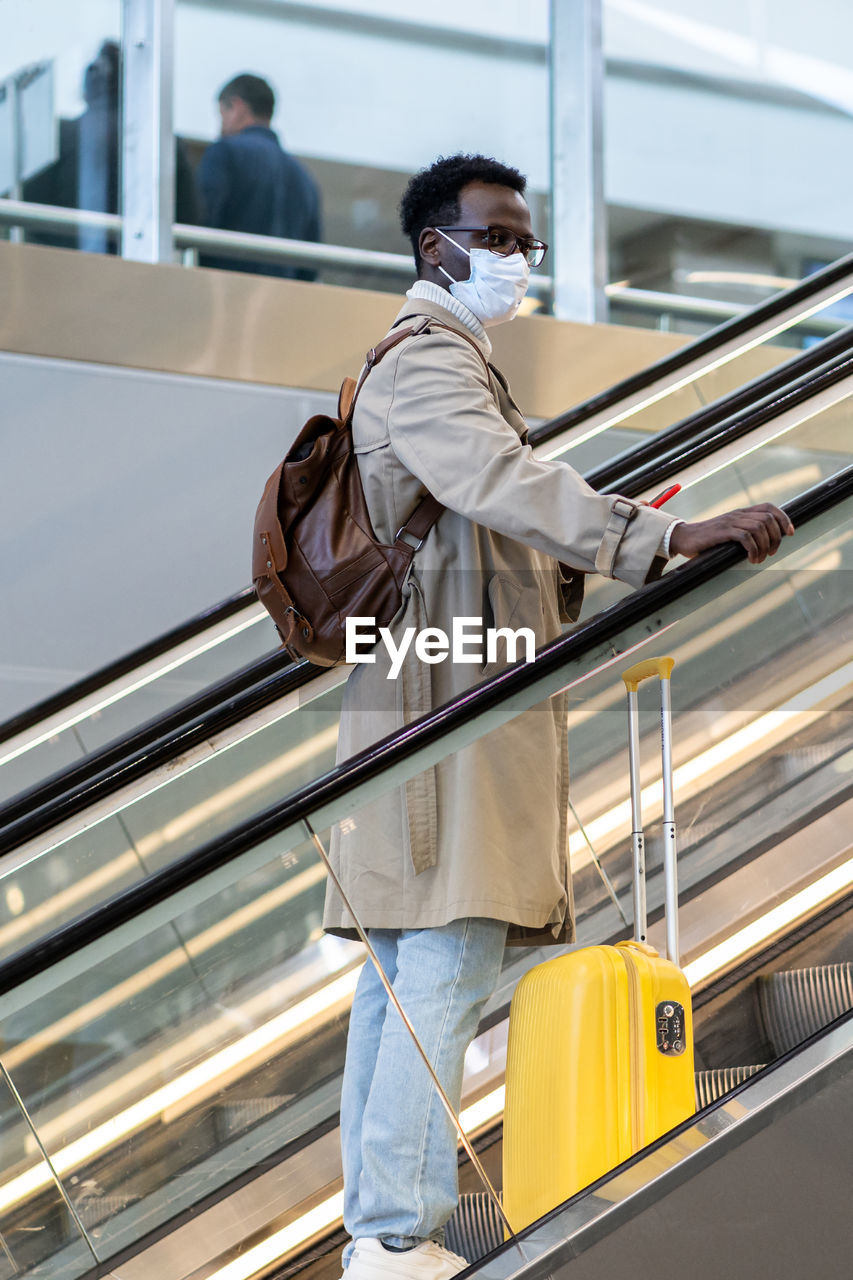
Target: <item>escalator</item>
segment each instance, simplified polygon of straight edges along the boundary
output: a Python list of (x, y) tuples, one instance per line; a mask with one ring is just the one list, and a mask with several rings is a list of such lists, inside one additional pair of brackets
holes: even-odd
[[(732, 1088), (720, 1100), (522, 1234), (518, 1244), (501, 1247), (468, 1273), (492, 1280), (511, 1277), (596, 1278), (621, 1274), (656, 1275), (666, 1264), (686, 1263), (697, 1280), (716, 1280), (721, 1274), (765, 1280), (794, 1277), (815, 1266), (825, 1275), (845, 1275), (853, 1236), (849, 1222), (849, 1161), (838, 1135), (850, 1126), (853, 1021), (849, 1012), (791, 1053)], [(305, 1272), (317, 1276), (335, 1274), (331, 1269)]]
[[(90, 812), (72, 833), (51, 822), (40, 835), (41, 844), (15, 842), (14, 820), (9, 826), (2, 867), (5, 908), (3, 952), (47, 956), (51, 937), (62, 936), (61, 925), (87, 911), (82, 934), (69, 927), (69, 935), (80, 940), (94, 926), (91, 908), (117, 891), (133, 886), (124, 898), (141, 910), (140, 882), (171, 868), (244, 816), (248, 818), (282, 793), (312, 780), (331, 760), (336, 731), (340, 673), (285, 671), (280, 657), (272, 654), (251, 671), (228, 677), (229, 695), (215, 685), (205, 694), (208, 708), (223, 714), (218, 726), (233, 739), (211, 737), (208, 721), (200, 725), (204, 747), (188, 759), (181, 759), (180, 747), (190, 741), (185, 717), (176, 716), (176, 740), (157, 757), (153, 746), (143, 747), (136, 803), (125, 794), (106, 819)], [(269, 1000), (304, 1004), (304, 992), (322, 991), (323, 1017), (330, 1010), (345, 1014), (359, 950), (318, 936), (324, 873), (309, 850), (289, 850), (273, 868), (262, 867), (238, 887), (231, 881), (227, 896), (194, 911), (188, 930), (170, 925), (141, 970), (135, 959), (126, 970), (110, 970), (108, 992), (95, 985), (84, 1011), (67, 1009), (44, 1026), (17, 1025), (12, 1031), (13, 1049), (3, 1055), (10, 1073), (50, 1074), (70, 1053), (70, 1072), (97, 1077), (108, 1061), (120, 1076), (131, 1039), (121, 1048), (106, 1034), (103, 1044), (93, 1030), (135, 1000), (147, 1004), (187, 980), (181, 1012), (197, 1017), (214, 1038), (260, 1016), (259, 1007), (244, 1008), (245, 985), (252, 977), (232, 956), (236, 947), (288, 978)], [(740, 501), (786, 500), (806, 483), (837, 471), (850, 457), (840, 413), (845, 399), (847, 336), (842, 334), (829, 351), (812, 348), (806, 353), (810, 374), (801, 365), (760, 388), (768, 398), (768, 422), (786, 413), (794, 416), (782, 435), (773, 427), (759, 438), (760, 423), (746, 448), (728, 448), (743, 436), (716, 430), (739, 413), (732, 400), (674, 436), (660, 468), (653, 448), (643, 471), (635, 465), (637, 445), (617, 463), (617, 475), (638, 486), (633, 493), (652, 492), (674, 474), (689, 481), (683, 441), (706, 431), (693, 463), (695, 478), (674, 514), (696, 515)], [(621, 893), (625, 890), (627, 866), (620, 863), (618, 822), (610, 798), (618, 784), (609, 772), (614, 753), (603, 736), (594, 741), (582, 730), (591, 705), (584, 693), (584, 707), (577, 707), (572, 748), (576, 801)], [(275, 1150), (304, 1138), (280, 1123), (288, 1096), (273, 1070), (251, 1096), (233, 1096), (219, 1107), (210, 1153), (222, 1142), (232, 1143), (256, 1130), (274, 1128)], [(620, 925), (615, 910), (598, 888), (580, 835), (571, 849), (587, 938), (611, 935)], [(557, 454), (573, 430), (587, 447), (612, 449), (618, 431), (627, 432), (616, 395), (610, 406), (594, 405), (594, 413), (614, 413), (619, 420), (601, 432), (601, 420), (560, 420), (541, 434), (540, 449)], [(791, 631), (791, 644), (811, 633), (808, 595), (787, 586), (769, 600), (751, 602), (747, 634), (761, 638), (765, 629), (778, 627), (792, 599), (807, 623)], [(838, 800), (832, 768), (804, 773), (800, 787), (818, 818)], [(690, 896), (715, 875), (728, 874), (728, 862), (708, 846), (687, 889)], [(97, 1179), (82, 1196), (93, 1231), (99, 1229), (110, 1200), (109, 1188)], [(238, 596), (211, 625), (244, 636), (253, 631), (241, 614), (247, 604)], [(824, 721), (833, 721), (834, 707), (824, 716), (824, 703), (818, 698), (819, 715), (807, 721), (813, 736), (803, 749), (819, 755), (827, 749)], [(737, 625), (724, 621), (716, 624), (708, 641), (699, 631), (691, 640), (699, 664), (706, 646), (730, 642)], [(214, 1159), (213, 1192), (202, 1175), (190, 1181), (189, 1205), (219, 1194), (222, 1170)], [(833, 627), (824, 638), (823, 664), (844, 631), (843, 610), (834, 612), (837, 602), (825, 603)], [(127, 712), (133, 699), (110, 703), (111, 692), (98, 682), (85, 696), (100, 700), (99, 722), (114, 705)], [(339, 1025), (335, 1036), (323, 1030), (331, 1069), (327, 1086), (335, 1096), (335, 1065), (342, 1042)], [(320, 1098), (313, 1051), (303, 1054), (304, 1089)], [(148, 1234), (148, 1220), (140, 1210), (130, 1215), (137, 1223), (118, 1234), (118, 1242)], [(198, 631), (171, 638), (179, 645), (206, 645), (212, 634), (206, 622)], [(761, 787), (765, 773), (772, 778), (774, 765), (758, 752), (748, 763)], [(688, 819), (694, 833), (707, 824), (707, 799), (694, 787), (702, 818)], [(156, 1033), (156, 1014), (150, 1009), (137, 1028), (143, 1041)], [(603, 583), (591, 606), (604, 608), (620, 589)], [(595, 707), (602, 718), (609, 716), (614, 701), (609, 691), (601, 690)], [(48, 1090), (51, 1111), (61, 1110), (64, 1088), (53, 1083)], [(268, 1135), (248, 1147), (259, 1160), (267, 1159)], [(287, 1076), (292, 1083), (299, 1075), (299, 1055), (288, 1054)], [(599, 467), (600, 487), (622, 488), (603, 465)], [(742, 800), (738, 821), (749, 831), (756, 821)], [(133, 659), (126, 664), (131, 685), (145, 678)], [(807, 395), (790, 393), (798, 374), (809, 382)], [(119, 769), (105, 765), (119, 784), (127, 760), (118, 752)], [(67, 795), (60, 786), (45, 805), (46, 815), (58, 796)], [(753, 387), (742, 399), (751, 409), (757, 392)], [(648, 424), (632, 433), (644, 446)], [(321, 1126), (334, 1122), (320, 1103)], [(167, 666), (180, 652), (174, 645), (167, 651)], [(667, 413), (666, 400), (655, 401), (655, 412)], [(748, 668), (748, 643), (737, 659)], [(255, 700), (248, 706), (237, 701), (244, 691)], [(193, 1131), (197, 1112), (189, 1110), (188, 1128)], [(142, 661), (158, 663), (163, 655), (148, 654)], [(837, 292), (841, 276), (823, 286)], [(100, 743), (114, 731), (100, 726)], [(121, 1214), (127, 1216), (128, 1196), (123, 1193)], [(727, 840), (724, 823), (717, 832), (720, 842)], [(769, 832), (777, 819), (771, 815), (764, 820)], [(843, 549), (831, 548), (827, 555), (843, 557)], [(229, 992), (241, 992), (236, 1010)], [(50, 714), (64, 716), (69, 708), (54, 708)], [(787, 825), (798, 820), (792, 804)], [(746, 866), (760, 854), (743, 854)], [(68, 730), (79, 737), (81, 720)], [(782, 717), (791, 716), (795, 713), (783, 704)], [(217, 1030), (209, 1018), (216, 1009)], [(170, 1205), (177, 1214), (191, 1210)], [(181, 795), (167, 790), (180, 784)], [(806, 732), (798, 720), (795, 733)], [(694, 736), (704, 729), (692, 724)], [(239, 751), (244, 759), (233, 767)], [(229, 669), (227, 661), (215, 674)]]
[[(205, 691), (203, 695), (10, 800), (0, 811), (0, 956), (9, 955), (118, 891), (140, 881), (281, 795), (313, 779), (333, 762), (344, 670), (320, 671), (273, 654)], [(839, 470), (851, 457), (843, 416), (853, 380), (852, 334), (847, 329), (713, 406), (640, 442), (588, 473), (596, 487), (649, 496), (677, 477), (685, 486), (672, 505), (673, 513), (696, 519), (724, 508), (762, 500), (785, 501), (805, 485)], [(604, 608), (626, 592), (622, 585), (596, 580), (588, 587), (587, 613)], [(566, 442), (558, 427), (542, 431), (543, 446), (553, 452)], [(585, 770), (585, 742), (575, 751), (576, 769)]]
[[(303, 1271), (336, 1265), (322, 1247), (340, 1214), (336, 1113), (347, 1009), (362, 958), (359, 946), (322, 936), (319, 926), (323, 871), (303, 823), (324, 832), (332, 822), (357, 821), (359, 806), (559, 691), (567, 690), (574, 801), (587, 832), (624, 902), (630, 871), (619, 669), (641, 656), (666, 649), (676, 657), (675, 728), (684, 958), (696, 995), (811, 918), (849, 906), (853, 873), (849, 832), (853, 802), (852, 653), (853, 469), (838, 466), (833, 425), (843, 398), (815, 404), (807, 397), (796, 406), (806, 443), (835, 474), (789, 504), (798, 533), (763, 567), (747, 567), (735, 547), (721, 547), (618, 602), (541, 651), (536, 664), (504, 671), (467, 697), (260, 811), (257, 802), (241, 823), (200, 846), (175, 853), (145, 878), (65, 927), (45, 933), (0, 966), (0, 1020), (5, 1158), (0, 1190), (0, 1235), (12, 1274), (215, 1277), (220, 1280)], [(538, 954), (513, 952), (467, 1065), (465, 1106), (471, 1131), (489, 1133), (498, 1126), (506, 1007), (514, 982)], [(829, 1065), (796, 1055), (742, 1088), (767, 1090), (761, 1115), (796, 1114), (795, 1098), (814, 1099), (813, 1084), (849, 1068), (850, 1024), (834, 1029)], [(529, 1247), (544, 1250), (523, 1274), (548, 1274), (579, 1222), (601, 1241), (600, 1214), (626, 1198), (600, 1189), (532, 1228)], [(623, 927), (577, 832), (571, 845), (581, 942), (618, 937)], [(725, 1140), (716, 1108), (673, 1137), (677, 1185), (687, 1185), (682, 1162)], [(649, 905), (653, 921), (662, 902), (657, 788), (644, 777), (649, 828)], [(478, 1275), (520, 1274), (506, 1249), (478, 1266)], [(647, 1169), (616, 1174), (642, 1198), (649, 1182)], [(736, 1099), (726, 1116), (742, 1120)]]
[[(283, 665), (273, 629), (248, 588), (75, 685), (0, 725), (0, 797), (8, 798), (33, 787), (146, 725), (152, 726), (170, 715), (177, 724), (252, 686)], [(680, 420), (688, 430), (705, 430), (711, 419), (734, 412), (736, 400), (722, 401), (758, 377), (770, 375), (761, 390), (747, 387), (745, 399), (779, 390), (794, 375), (783, 363), (802, 348), (815, 365), (844, 349), (847, 340), (820, 342), (820, 337), (843, 327), (830, 317), (833, 304), (853, 290), (853, 258), (843, 259), (705, 335), (663, 360), (532, 431), (531, 441), (542, 455), (563, 457), (583, 473), (607, 468), (603, 465)], [(710, 416), (694, 422), (695, 413), (708, 405)]]

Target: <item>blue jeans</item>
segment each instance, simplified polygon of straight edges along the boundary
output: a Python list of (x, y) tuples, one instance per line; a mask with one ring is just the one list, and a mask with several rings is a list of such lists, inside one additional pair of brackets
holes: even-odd
[[(444, 1226), (457, 1204), (457, 1135), (407, 1030), (368, 959), (360, 977), (351, 1012), (341, 1103), (341, 1133), (344, 1179), (344, 1225), (352, 1238), (378, 1238), (393, 1246), (410, 1247), (430, 1238), (442, 1244)], [(498, 983), (508, 924), (495, 919), (459, 919), (446, 926), (416, 930), (369, 930), (369, 939), (455, 1110), (460, 1111), (464, 1055), (476, 1033), (482, 1009)], [(348, 1265), (352, 1242), (344, 1250), (344, 1265)]]

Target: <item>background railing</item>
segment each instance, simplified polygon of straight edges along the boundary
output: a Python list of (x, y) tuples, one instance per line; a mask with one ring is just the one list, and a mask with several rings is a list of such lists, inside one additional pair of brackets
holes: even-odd
[[(177, 223), (172, 227), (177, 258), (187, 267), (197, 265), (199, 252), (226, 252), (229, 256), (253, 261), (285, 263), (296, 267), (344, 269), (387, 277), (390, 287), (397, 288), (413, 277), (412, 259), (406, 255), (352, 247), (245, 234)], [(680, 319), (710, 324), (739, 315), (747, 309), (747, 305), (639, 289), (612, 282), (604, 290), (609, 301), (624, 313), (655, 318), (657, 328), (668, 330)], [(28, 231), (55, 232), (82, 230), (98, 230), (118, 245), (124, 221), (120, 215), (42, 205), (0, 198), (0, 224), (21, 241)], [(801, 329), (807, 337), (825, 337), (845, 327), (843, 319), (812, 317)], [(550, 275), (532, 274), (529, 293), (540, 299), (548, 298), (554, 285)]]

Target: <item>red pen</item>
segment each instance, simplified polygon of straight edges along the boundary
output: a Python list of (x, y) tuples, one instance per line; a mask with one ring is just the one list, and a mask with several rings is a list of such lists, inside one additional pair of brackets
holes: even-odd
[(655, 508), (660, 508), (681, 490), (682, 486), (677, 483), (663, 491), (650, 501), (648, 505)]

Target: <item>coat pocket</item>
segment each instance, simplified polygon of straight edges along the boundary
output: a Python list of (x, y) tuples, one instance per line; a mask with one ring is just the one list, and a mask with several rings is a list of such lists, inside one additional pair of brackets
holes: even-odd
[[(489, 580), (487, 591), (490, 617), (487, 621), (487, 643), (483, 671), (487, 674), (500, 669), (511, 663), (531, 658), (536, 646), (541, 643), (542, 609), (539, 591), (535, 585), (525, 585), (509, 574), (497, 573)], [(516, 633), (515, 639), (500, 632)]]

